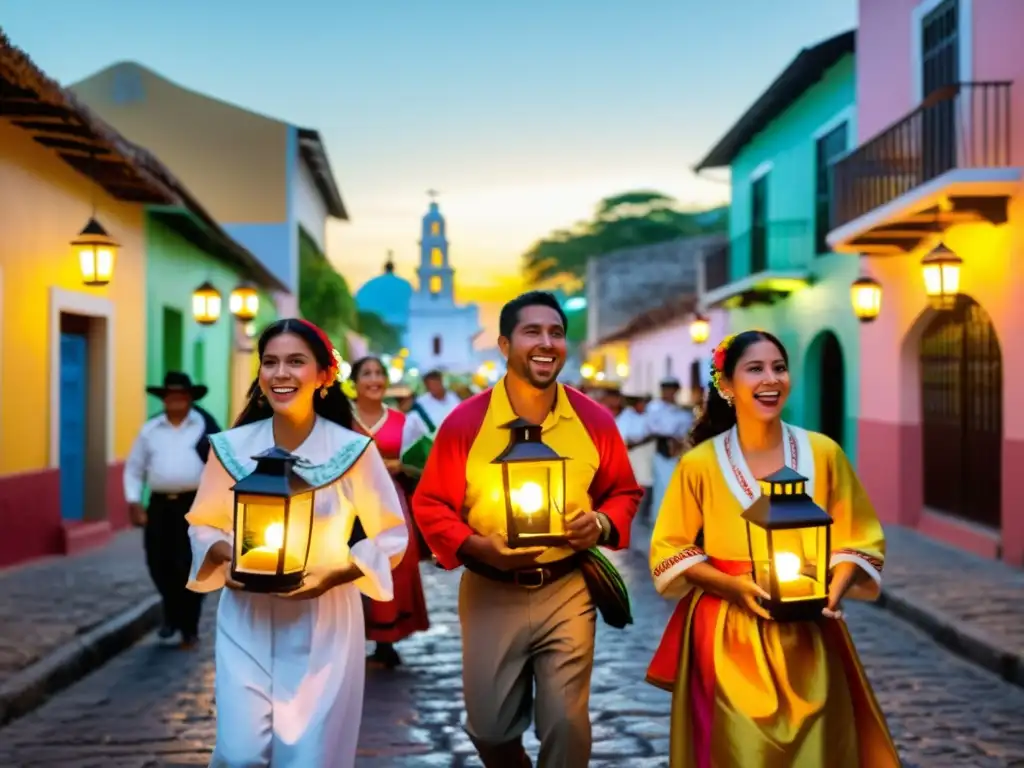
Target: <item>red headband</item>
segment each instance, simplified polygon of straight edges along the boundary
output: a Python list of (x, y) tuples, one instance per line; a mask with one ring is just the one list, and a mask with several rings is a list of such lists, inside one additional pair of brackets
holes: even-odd
[(329, 370), (333, 373), (333, 378), (337, 378), (338, 366), (337, 358), (334, 353), (334, 346), (325, 331), (315, 324), (302, 318), (298, 318), (298, 322), (302, 323), (316, 334), (324, 345), (328, 353), (330, 359)]

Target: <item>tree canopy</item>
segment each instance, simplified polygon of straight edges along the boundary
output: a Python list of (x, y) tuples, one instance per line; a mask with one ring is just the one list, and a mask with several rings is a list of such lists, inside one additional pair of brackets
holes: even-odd
[(527, 282), (534, 285), (548, 281), (563, 282), (578, 281), (584, 277), (587, 259), (627, 248), (653, 244), (687, 236), (723, 231), (727, 225), (727, 208), (701, 212), (681, 211), (674, 199), (657, 191), (637, 190), (606, 197), (597, 204), (592, 218), (567, 228), (554, 231), (534, 244), (522, 257), (524, 276)]
[(358, 329), (358, 313), (356, 303), (345, 278), (335, 270), (313, 241), (300, 229), (299, 248), (299, 308), (303, 317), (321, 327), (329, 336), (343, 355), (347, 355), (346, 331)]
[(399, 331), (374, 312), (358, 311), (358, 332), (366, 338), (371, 353), (379, 355), (387, 354), (392, 355), (397, 354), (401, 347), (401, 337)]

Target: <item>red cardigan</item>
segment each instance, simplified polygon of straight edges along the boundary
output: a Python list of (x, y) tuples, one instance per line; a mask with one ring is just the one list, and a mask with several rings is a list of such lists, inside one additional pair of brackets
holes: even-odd
[[(466, 464), (470, 450), (483, 424), (490, 404), (491, 389), (462, 402), (443, 422), (438, 432), (412, 501), (412, 512), (424, 539), (443, 567), (450, 570), (462, 564), (457, 553), (464, 542), (475, 533), (466, 521), (463, 510), (467, 485)], [(566, 386), (564, 390), (571, 406), (586, 429), (598, 452), (599, 465), (589, 489), (595, 510), (605, 514), (614, 528), (611, 549), (628, 548), (631, 525), (643, 492), (636, 482), (625, 446), (611, 413), (579, 391)]]

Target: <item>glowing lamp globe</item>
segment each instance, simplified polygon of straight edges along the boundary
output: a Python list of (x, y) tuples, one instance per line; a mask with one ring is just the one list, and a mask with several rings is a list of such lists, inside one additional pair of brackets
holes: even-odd
[(831, 547), (831, 516), (813, 501), (808, 493), (807, 478), (786, 467), (759, 481), (761, 495), (742, 515), (746, 523), (748, 546), (754, 580), (771, 598), (762, 603), (774, 620), (783, 622), (816, 620), (828, 602), (828, 570)]
[(946, 310), (951, 309), (955, 306), (959, 292), (962, 259), (941, 243), (923, 258), (921, 263), (926, 294), (932, 307), (939, 310)]
[(209, 282), (205, 282), (193, 291), (192, 302), (193, 319), (200, 325), (213, 325), (220, 319), (222, 308), (222, 298), (220, 292)]
[(510, 431), (509, 446), (492, 462), (501, 466), (503, 488), (506, 510), (508, 547), (513, 548), (565, 545), (567, 538), (565, 527), (566, 460), (542, 441), (541, 427), (521, 419), (517, 419), (503, 426)]
[(90, 218), (85, 227), (71, 243), (72, 247), (78, 258), (80, 271), (83, 283), (88, 286), (105, 286), (111, 281), (119, 245), (95, 218)]
[(697, 315), (691, 322), (689, 330), (692, 342), (698, 345), (702, 345), (708, 340), (710, 333), (710, 323), (708, 319), (702, 315)]
[(247, 283), (243, 283), (236, 287), (230, 295), (229, 306), (232, 315), (242, 322), (252, 321), (257, 315), (259, 310), (259, 295), (255, 287)]
[(854, 313), (860, 322), (865, 323), (874, 321), (880, 313), (882, 294), (881, 285), (869, 276), (861, 276), (851, 284), (851, 302)]
[(234, 485), (234, 553), (230, 575), (250, 592), (290, 592), (300, 587), (304, 579), (312, 532), (315, 488), (293, 471), (298, 457), (275, 446), (253, 457), (257, 464), (253, 472)]

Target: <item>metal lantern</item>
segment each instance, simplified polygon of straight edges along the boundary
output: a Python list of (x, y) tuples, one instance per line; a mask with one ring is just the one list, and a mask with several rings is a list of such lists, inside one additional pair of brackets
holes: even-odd
[(708, 340), (710, 333), (710, 322), (704, 315), (697, 314), (691, 322), (689, 330), (692, 342), (697, 345), (702, 345)]
[(232, 579), (243, 584), (246, 590), (254, 592), (287, 592), (298, 588), (303, 582), (312, 533), (315, 488), (294, 472), (294, 465), (300, 458), (275, 446), (253, 457), (257, 463), (254, 471), (234, 485), (234, 554), (231, 570)]
[(235, 288), (230, 295), (229, 304), (231, 313), (239, 320), (245, 322), (252, 320), (257, 316), (259, 308), (259, 297), (257, 289), (251, 283), (242, 283)]
[(746, 522), (749, 553), (755, 582), (771, 596), (764, 606), (776, 621), (804, 621), (819, 618), (828, 601), (828, 570), (831, 547), (831, 516), (814, 502), (807, 492), (807, 479), (787, 466), (758, 482), (762, 494), (742, 515)]
[(851, 284), (851, 302), (854, 313), (860, 322), (865, 323), (871, 322), (877, 318), (880, 312), (882, 293), (881, 285), (874, 279), (866, 275), (862, 275)]
[(193, 318), (199, 325), (213, 325), (220, 319), (222, 308), (222, 298), (220, 293), (213, 284), (207, 281), (200, 285), (193, 293), (192, 298)]
[(542, 428), (523, 419), (517, 419), (503, 426), (511, 431), (509, 445), (492, 463), (501, 465), (507, 520), (507, 535), (509, 548), (564, 545), (567, 540), (565, 529), (566, 460), (542, 441)]
[(83, 283), (89, 286), (103, 286), (109, 284), (111, 280), (119, 245), (95, 218), (90, 218), (86, 225), (71, 245), (77, 255)]
[(931, 304), (935, 309), (942, 310), (952, 309), (956, 303), (959, 292), (962, 259), (946, 246), (941, 243), (924, 257), (921, 262), (926, 294)]

